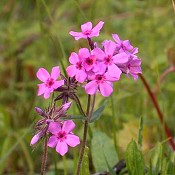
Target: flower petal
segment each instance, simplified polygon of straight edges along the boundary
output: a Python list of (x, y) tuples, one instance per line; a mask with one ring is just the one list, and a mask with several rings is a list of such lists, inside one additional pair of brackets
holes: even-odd
[(106, 82), (102, 82), (104, 83), (100, 83), (99, 88), (100, 86), (100, 91), (103, 96), (106, 97), (110, 96), (113, 91), (113, 89), (111, 85)]
[(118, 67), (119, 66), (114, 65), (116, 64), (112, 64), (108, 66), (108, 72), (111, 77), (115, 77), (119, 79), (122, 72)]
[(124, 40), (122, 43), (123, 46), (128, 50), (132, 50), (133, 48), (133, 46), (131, 45), (129, 40)]
[(62, 127), (62, 131), (64, 131), (68, 134), (69, 133), (74, 129), (76, 125), (75, 124), (72, 120), (68, 120), (64, 122)]
[(98, 84), (97, 84), (96, 80), (92, 80), (94, 81), (91, 81), (85, 85), (85, 89), (86, 93), (91, 95), (95, 94), (98, 88)]
[(102, 22), (101, 20), (92, 30), (92, 34), (89, 36), (93, 35), (91, 36), (97, 36), (95, 37), (99, 36), (99, 33), (104, 24), (103, 20)]
[(92, 55), (95, 55), (97, 60), (102, 61), (103, 61), (106, 55), (105, 54), (103, 50), (99, 48), (96, 48), (92, 50)]
[(57, 67), (53, 67), (51, 73), (51, 79), (52, 77), (55, 81), (60, 75), (60, 71), (59, 66), (55, 66)]
[(80, 50), (79, 48), (79, 53), (78, 54), (80, 59), (82, 60), (84, 58), (88, 58), (90, 55), (90, 53), (88, 49), (86, 48), (81, 48)]
[(66, 70), (67, 73), (69, 77), (72, 77), (76, 75), (77, 71), (76, 67), (73, 65), (71, 65), (67, 67)]
[(47, 89), (44, 83), (40, 84), (38, 84), (38, 91), (37, 95), (39, 96), (45, 93), (46, 89)]
[(58, 142), (58, 140), (56, 136), (51, 136), (48, 141), (47, 146), (52, 147), (50, 148), (54, 148)]
[(57, 89), (57, 88), (62, 86), (63, 84), (64, 86), (64, 80), (59, 80), (61, 81), (55, 81), (53, 85), (51, 86), (55, 89)]
[(90, 22), (88, 22), (86, 23), (82, 25), (81, 24), (81, 28), (82, 32), (91, 31), (92, 27), (92, 23)]
[(113, 55), (113, 59), (114, 63), (118, 64), (122, 64), (127, 62), (128, 60), (128, 55), (124, 52), (120, 53), (119, 53), (114, 56)]
[(115, 50), (117, 46), (116, 45), (114, 42), (109, 40), (110, 41), (106, 40), (104, 43), (103, 41), (104, 51), (105, 49), (105, 53), (108, 57), (108, 55), (113, 56)]
[(57, 135), (58, 132), (61, 131), (61, 127), (60, 123), (56, 122), (50, 122), (48, 130), (50, 130), (48, 131), (55, 135)]
[(71, 31), (68, 33), (76, 39), (74, 40), (78, 40), (85, 37), (84, 36), (82, 33), (83, 32), (77, 32)]
[(56, 151), (61, 155), (62, 155), (62, 156), (68, 152), (68, 147), (66, 143), (65, 142), (61, 142), (59, 140), (56, 147)]
[(36, 73), (38, 79), (43, 82), (46, 82), (49, 77), (50, 79), (50, 76), (47, 70), (43, 68), (41, 68), (37, 71), (37, 75)]
[(79, 62), (79, 56), (76, 54), (78, 53), (72, 52), (69, 58), (69, 62), (72, 64), (77, 64), (75, 63)]
[(84, 72), (86, 71), (81, 70), (77, 70), (77, 72), (75, 78), (78, 82), (82, 83), (86, 80), (87, 76), (88, 75)]
[(67, 137), (66, 141), (65, 141), (69, 146), (74, 147), (78, 145), (79, 143), (80, 145), (80, 140), (78, 136), (72, 134), (68, 134)]
[(113, 39), (115, 40), (117, 44), (121, 44), (122, 41), (121, 40), (117, 34), (112, 34)]

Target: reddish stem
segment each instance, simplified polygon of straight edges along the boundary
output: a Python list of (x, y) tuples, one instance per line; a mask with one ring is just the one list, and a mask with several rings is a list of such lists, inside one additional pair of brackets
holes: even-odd
[(169, 143), (174, 151), (175, 151), (175, 144), (173, 140), (173, 137), (170, 130), (169, 129), (165, 121), (164, 122), (164, 117), (161, 111), (157, 101), (152, 91), (151, 90), (150, 86), (149, 85), (145, 79), (142, 74), (139, 74), (140, 77), (149, 95), (156, 110), (158, 114), (160, 120), (164, 127), (164, 128), (167, 138), (169, 138)]

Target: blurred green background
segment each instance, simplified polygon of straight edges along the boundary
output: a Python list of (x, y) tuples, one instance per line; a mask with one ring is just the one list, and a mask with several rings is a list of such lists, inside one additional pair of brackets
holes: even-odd
[[(44, 108), (49, 104), (49, 100), (45, 100), (41, 97), (36, 97), (38, 80), (35, 75), (39, 67), (43, 67), (50, 71), (53, 66), (60, 65), (61, 60), (67, 67), (69, 55), (73, 51), (77, 51), (81, 47), (88, 47), (85, 40), (76, 41), (68, 34), (70, 30), (80, 31), (80, 25), (91, 20), (94, 26), (100, 20), (105, 22), (104, 26), (99, 37), (92, 40), (101, 42), (105, 39), (112, 39), (111, 34), (116, 32), (123, 40), (129, 39), (132, 45), (139, 48), (139, 56), (142, 60), (142, 68), (144, 77), (149, 83), (153, 91), (163, 71), (172, 65), (172, 61), (169, 61), (168, 56), (175, 59), (174, 53), (175, 47), (175, 14), (170, 0), (95, 0), (52, 0), (48, 1), (44, 0), (1, 0), (0, 3), (0, 174), (32, 174), (39, 173), (40, 169), (42, 153), (42, 143), (32, 149), (30, 146), (30, 140), (34, 132), (33, 125), (39, 118), (34, 110), (35, 105)], [(166, 140), (163, 128), (159, 120), (158, 116), (144, 87), (140, 79), (136, 81), (123, 75), (120, 81), (115, 84), (115, 91), (112, 96), (108, 100), (107, 106), (101, 118), (96, 123), (91, 125), (91, 129), (92, 133), (103, 136), (112, 143), (115, 147), (117, 157), (116, 161), (124, 158), (124, 153), (127, 145), (132, 138), (137, 139), (137, 135), (139, 127), (139, 118), (143, 117), (144, 122), (143, 137), (143, 149), (146, 153), (159, 142)], [(171, 73), (164, 80), (157, 95), (158, 102), (163, 113), (166, 121), (173, 135), (175, 135), (175, 104), (174, 100), (175, 94), (175, 74)], [(66, 175), (73, 172), (77, 161), (79, 148), (70, 149), (70, 153), (63, 158), (56, 154), (55, 150), (49, 150), (48, 166), (47, 169), (49, 173), (55, 172)], [(93, 140), (89, 137), (88, 143), (91, 147), (93, 155), (90, 159), (90, 165), (92, 172), (105, 170), (105, 168), (95, 165), (95, 154), (97, 147)], [(82, 139), (82, 121), (76, 121), (78, 126), (75, 131)], [(86, 97), (83, 89), (79, 88), (79, 95), (85, 105)], [(101, 104), (104, 99), (98, 95), (96, 108)], [(79, 114), (74, 104), (69, 113)], [(149, 159), (149, 154), (144, 156)]]

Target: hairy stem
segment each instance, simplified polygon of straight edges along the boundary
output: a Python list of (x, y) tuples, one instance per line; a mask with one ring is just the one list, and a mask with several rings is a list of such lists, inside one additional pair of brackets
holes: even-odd
[(46, 136), (44, 146), (43, 155), (42, 159), (41, 172), (41, 173), (39, 174), (44, 175), (47, 173), (45, 172), (46, 168), (47, 156), (47, 142), (48, 138), (46, 134)]
[(170, 130), (169, 129), (165, 121), (164, 122), (164, 117), (161, 111), (157, 101), (152, 91), (151, 90), (151, 89), (149, 85), (145, 79), (142, 74), (139, 74), (140, 77), (149, 95), (154, 106), (156, 110), (160, 120), (164, 127), (164, 128), (167, 138), (169, 138), (169, 143), (174, 151), (175, 151), (175, 144), (173, 140), (173, 137)]
[(88, 128), (89, 120), (90, 114), (89, 116), (90, 112), (91, 101), (91, 97), (92, 96), (88, 95), (88, 101), (86, 115), (87, 115), (87, 119), (85, 121), (84, 125), (83, 140), (80, 151), (80, 154), (77, 167), (76, 175), (79, 175), (80, 173), (82, 163), (84, 155), (85, 148), (87, 140), (87, 136)]

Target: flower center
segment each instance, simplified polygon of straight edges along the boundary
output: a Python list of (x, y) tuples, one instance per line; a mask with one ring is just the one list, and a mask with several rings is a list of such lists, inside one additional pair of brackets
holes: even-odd
[(90, 35), (92, 33), (90, 32), (92, 31), (88, 30), (84, 32), (82, 32), (86, 35)]
[(77, 62), (76, 64), (76, 68), (80, 70), (82, 69), (82, 62)]
[(112, 56), (111, 55), (107, 55), (109, 56), (105, 57), (105, 62), (106, 64), (110, 64), (112, 61)]
[(96, 58), (94, 57), (96, 56), (91, 56), (87, 58), (86, 59), (86, 64), (90, 66), (93, 65), (94, 62)]
[(104, 75), (96, 75), (96, 79), (98, 83), (102, 83), (104, 80)]
[(50, 88), (54, 83), (54, 80), (51, 78), (49, 78), (46, 82), (46, 86)]
[(65, 131), (61, 131), (57, 134), (57, 138), (62, 142), (66, 139), (66, 132)]

